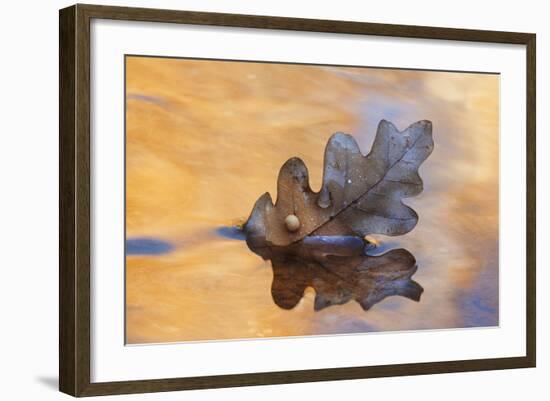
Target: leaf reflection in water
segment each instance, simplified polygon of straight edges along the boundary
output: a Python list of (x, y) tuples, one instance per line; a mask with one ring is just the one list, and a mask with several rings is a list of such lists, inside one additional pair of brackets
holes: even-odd
[(416, 260), (410, 252), (404, 249), (395, 249), (378, 256), (367, 255), (366, 250), (369, 244), (360, 238), (353, 236), (309, 236), (300, 242), (287, 246), (268, 246), (258, 238), (247, 241), (249, 249), (266, 259), (271, 259), (273, 271), (272, 296), (275, 303), (283, 309), (293, 309), (302, 298), (307, 287), (312, 287), (316, 293), (314, 304), (314, 310), (318, 311), (332, 305), (340, 305), (355, 299), (365, 311), (387, 297), (394, 295), (402, 296), (418, 302), (424, 289), (410, 277), (417, 271)]

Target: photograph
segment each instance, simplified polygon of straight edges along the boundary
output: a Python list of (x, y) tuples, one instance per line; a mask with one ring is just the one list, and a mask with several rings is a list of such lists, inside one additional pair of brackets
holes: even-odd
[(550, 35), (550, 23), (544, 2), (458, 2), (391, 0), (372, 7), (366, 2), (228, 1), (101, 1), (94, 4), (34, 0), (6, 3), (1, 31), (4, 39), (2, 141), (2, 296), (2, 400), (59, 401), (88, 398), (103, 401), (332, 401), (343, 397), (409, 401), (546, 400), (550, 373), (550, 327), (549, 254), (543, 240), (550, 235), (550, 158), (543, 152), (550, 147), (550, 78)]
[(205, 341), (247, 340), (425, 330), (463, 330), (474, 327), (491, 329), (499, 326), (499, 166), (500, 74), (495, 72), (426, 70), (360, 66), (284, 63), (271, 61), (182, 58), (126, 54), (124, 61), (125, 121), (125, 345), (135, 345)]

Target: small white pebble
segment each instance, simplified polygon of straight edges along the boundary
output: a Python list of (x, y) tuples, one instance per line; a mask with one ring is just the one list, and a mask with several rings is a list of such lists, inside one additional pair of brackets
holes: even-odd
[(293, 232), (297, 231), (300, 227), (300, 222), (297, 216), (293, 214), (289, 215), (285, 218), (285, 224), (288, 231)]

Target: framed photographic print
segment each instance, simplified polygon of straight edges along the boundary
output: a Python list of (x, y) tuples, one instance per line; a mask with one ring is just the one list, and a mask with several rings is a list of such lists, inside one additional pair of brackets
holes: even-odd
[(535, 367), (535, 34), (274, 17), (81, 5), (60, 10), (60, 391), (76, 396), (115, 394), (530, 367)]

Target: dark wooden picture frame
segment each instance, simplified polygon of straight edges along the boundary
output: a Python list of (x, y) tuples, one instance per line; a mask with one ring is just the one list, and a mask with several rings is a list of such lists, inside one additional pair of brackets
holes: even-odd
[[(131, 8), (89, 5), (77, 5), (60, 10), (59, 18), (60, 72), (60, 102), (59, 106), (60, 140), (59, 144), (60, 158), (59, 178), (60, 182), (59, 222), (60, 226), (59, 349), (59, 391), (75, 396), (86, 396), (271, 384), (353, 379), (470, 371), (534, 367), (536, 362), (536, 275), (535, 258), (536, 236), (536, 187), (535, 144), (536, 98), (535, 87), (536, 77), (536, 34), (350, 22), (214, 13)], [(526, 295), (526, 356), (515, 357), (359, 367), (339, 368), (163, 379), (92, 383), (90, 379), (90, 295), (90, 21), (95, 18), (104, 19), (191, 24), (217, 26), (335, 33), (514, 44), (526, 45), (527, 97), (527, 117), (526, 122), (527, 160)]]

